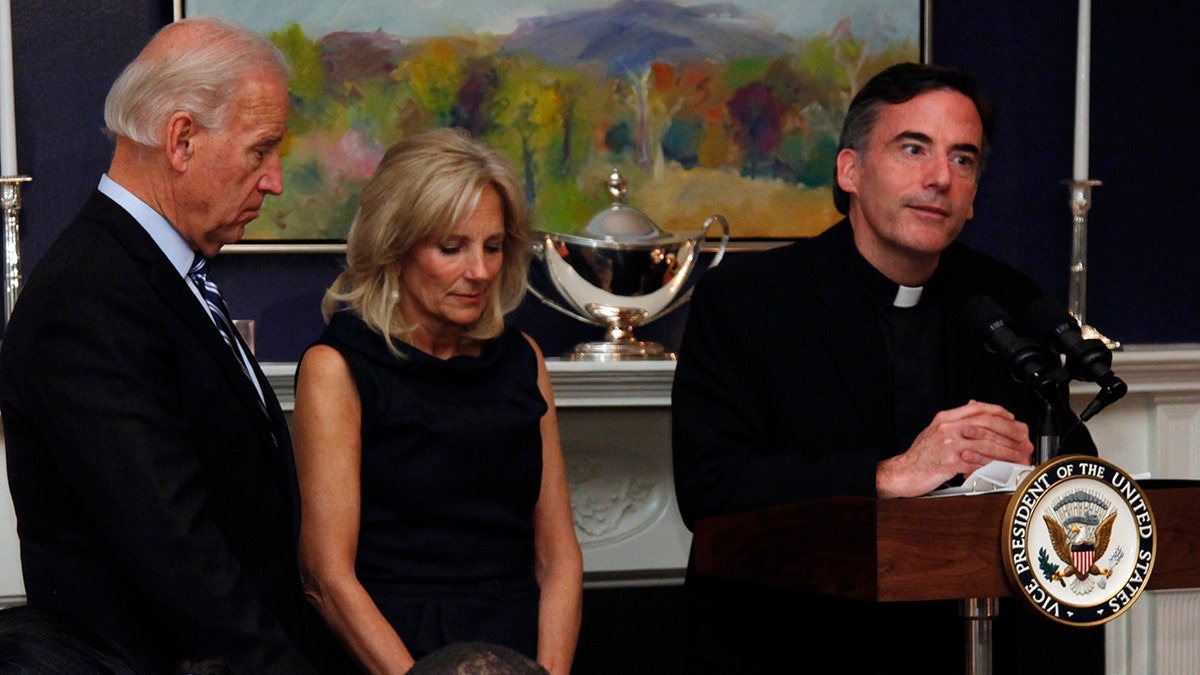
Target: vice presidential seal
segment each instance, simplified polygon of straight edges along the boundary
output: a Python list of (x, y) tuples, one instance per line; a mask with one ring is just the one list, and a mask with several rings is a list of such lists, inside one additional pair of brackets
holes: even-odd
[(1058, 622), (1078, 626), (1103, 624), (1124, 612), (1139, 597), (1152, 571), (1156, 549), (1154, 517), (1143, 492), (1134, 480), (1112, 464), (1094, 457), (1071, 455), (1057, 458), (1034, 468), (1017, 489), (1008, 505), (1004, 519), (1003, 556), (1010, 579), (1022, 595), (1041, 613)]

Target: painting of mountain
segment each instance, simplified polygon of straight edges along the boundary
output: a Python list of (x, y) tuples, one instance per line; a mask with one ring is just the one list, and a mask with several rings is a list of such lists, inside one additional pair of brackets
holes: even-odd
[(829, 194), (837, 137), (848, 101), (867, 78), (892, 63), (920, 59), (920, 3), (913, 0), (702, 3), (660, 0), (495, 0), (485, 3), (400, 3), (371, 0), (296, 0), (290, 4), (265, 0), (187, 0), (187, 15), (224, 14), (268, 35), (286, 54), (293, 67), (292, 112), (284, 162), (285, 195), (267, 201), (262, 216), (248, 228), (245, 241), (336, 242), (345, 238), (357, 207), (357, 194), (389, 144), (430, 127), (458, 126), (508, 155), (521, 172), (537, 230), (572, 231), (609, 203), (604, 180), (617, 168), (629, 182), (628, 201), (669, 231), (696, 231), (711, 213), (727, 217), (735, 239), (780, 240), (819, 233), (838, 219)]

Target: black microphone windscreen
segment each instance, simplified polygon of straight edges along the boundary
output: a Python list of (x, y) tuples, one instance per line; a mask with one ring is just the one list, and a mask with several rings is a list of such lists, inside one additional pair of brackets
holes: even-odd
[(995, 300), (988, 296), (978, 295), (971, 298), (964, 304), (963, 317), (970, 329), (978, 332), (986, 347), (998, 355), (1005, 370), (1018, 382), (1029, 384), (1037, 389), (1045, 388), (1048, 393), (1065, 374), (1056, 362), (1032, 340), (1013, 331), (1011, 318)]
[(1125, 386), (1111, 374), (1112, 352), (1100, 339), (1084, 339), (1080, 324), (1071, 314), (1044, 296), (1029, 305), (1023, 315), (1033, 334), (1057, 352), (1065, 355), (1067, 368), (1073, 378), (1091, 382), (1099, 382), (1107, 388), (1119, 389)]
[(997, 323), (1006, 322), (1012, 320), (1009, 316), (997, 302), (989, 296), (981, 295), (975, 295), (965, 303), (963, 311), (963, 318), (969, 328), (977, 333), (985, 340), (991, 338), (990, 334)]

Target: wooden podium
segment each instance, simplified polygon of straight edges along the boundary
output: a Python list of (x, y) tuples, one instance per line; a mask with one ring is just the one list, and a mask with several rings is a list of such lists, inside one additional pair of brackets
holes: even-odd
[[(968, 625), (968, 671), (974, 663), (990, 671), (990, 639), (990, 621), (996, 598), (1012, 595), (1001, 552), (1001, 528), (1011, 492), (976, 495), (884, 500), (856, 497), (838, 497), (698, 520), (695, 525), (693, 542), (696, 570), (705, 575), (874, 601), (900, 601), (960, 599)], [(1200, 482), (1192, 481), (1140, 480), (1155, 520), (1157, 549), (1147, 590), (1200, 587)]]

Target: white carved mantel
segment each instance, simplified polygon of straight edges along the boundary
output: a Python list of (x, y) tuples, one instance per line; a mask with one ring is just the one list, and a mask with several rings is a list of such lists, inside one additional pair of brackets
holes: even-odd
[[(549, 365), (554, 387), (578, 533), (584, 552), (586, 582), (590, 587), (680, 583), (691, 535), (682, 525), (675, 502), (670, 460), (670, 390), (675, 364), (669, 361), (635, 361), (620, 363), (588, 363), (551, 359)], [(1129, 346), (1115, 354), (1113, 369), (1129, 386), (1129, 393), (1087, 423), (1103, 457), (1132, 474), (1148, 474), (1155, 478), (1200, 479), (1200, 345)], [(1196, 672), (1200, 659), (1200, 590), (1147, 592), (1127, 613), (1107, 625), (1106, 668), (1108, 675), (1161, 675)], [(11, 500), (0, 497), (0, 606), (24, 600)], [(263, 367), (286, 410), (292, 408), (294, 364), (267, 364)], [(1079, 382), (1072, 388), (1072, 406), (1080, 411), (1094, 396), (1095, 386)]]

